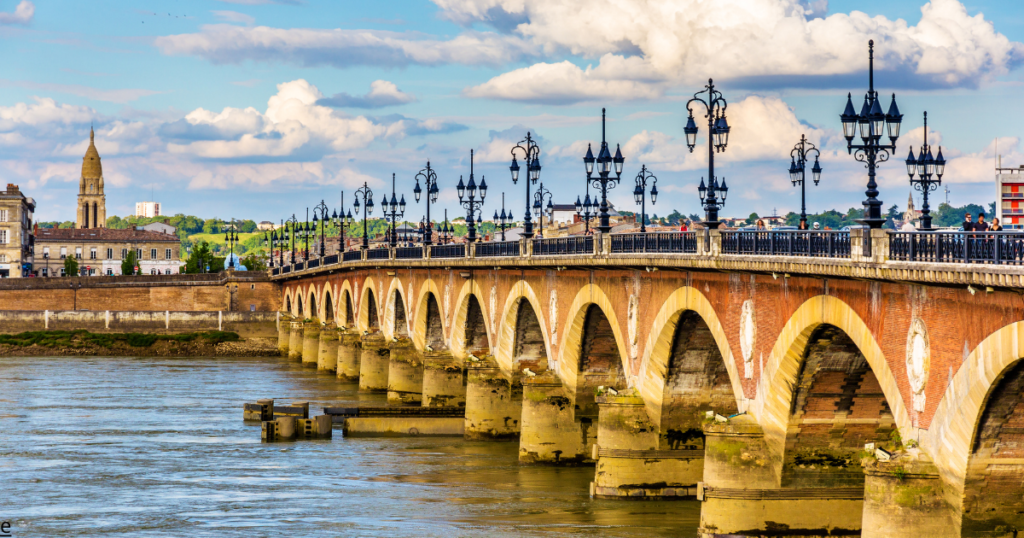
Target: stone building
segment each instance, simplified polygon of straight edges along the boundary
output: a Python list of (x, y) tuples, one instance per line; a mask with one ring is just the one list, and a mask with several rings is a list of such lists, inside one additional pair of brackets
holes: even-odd
[(94, 132), (90, 128), (90, 144), (83, 159), (82, 172), (80, 180), (80, 192), (78, 196), (78, 208), (76, 224), (76, 228), (82, 229), (93, 228), (104, 228), (106, 224), (106, 216), (104, 186), (104, 182), (100, 157), (94, 142)]
[(17, 185), (8, 184), (6, 190), (0, 192), (0, 278), (20, 277), (29, 276), (33, 261), (33, 250), (34, 238), (32, 234), (35, 201), (31, 198), (26, 198)]
[(70, 255), (78, 261), (80, 274), (84, 276), (105, 275), (121, 275), (121, 264), (131, 251), (135, 252), (138, 264), (143, 274), (151, 275), (162, 274), (177, 274), (183, 263), (180, 258), (180, 241), (176, 236), (152, 231), (133, 229), (120, 230), (104, 228), (80, 229), (55, 229), (37, 228), (36, 233), (34, 270), (37, 276), (44, 277), (64, 276), (64, 260)]

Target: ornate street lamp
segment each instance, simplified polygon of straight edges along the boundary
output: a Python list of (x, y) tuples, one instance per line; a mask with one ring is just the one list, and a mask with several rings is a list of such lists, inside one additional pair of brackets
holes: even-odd
[(303, 239), (304, 247), (303, 260), (308, 262), (309, 256), (309, 241), (310, 237), (313, 233), (313, 228), (309, 220), (309, 209), (307, 206), (306, 219), (304, 223), (299, 225), (300, 234)]
[[(607, 191), (617, 186), (620, 181), (624, 160), (618, 145), (614, 159), (611, 155), (605, 138), (605, 109), (602, 107), (602, 138), (601, 149), (597, 158), (594, 158), (590, 145), (584, 158), (588, 184), (600, 189), (601, 193), (600, 204), (598, 208), (599, 225), (598, 229), (603, 233), (608, 233), (611, 229), (609, 218), (607, 198)], [(593, 177), (595, 161), (597, 165), (598, 177)], [(613, 163), (616, 175), (615, 179), (610, 177)], [(597, 205), (596, 197), (592, 204)]]
[(510, 170), (512, 175), (513, 183), (516, 184), (519, 177), (520, 167), (516, 159), (517, 149), (522, 152), (528, 175), (527, 180), (524, 182), (526, 186), (526, 207), (525, 212), (523, 237), (528, 239), (533, 237), (533, 227), (530, 215), (530, 202), (531, 194), (530, 187), (531, 183), (536, 184), (539, 179), (541, 168), (539, 157), (540, 153), (540, 148), (532, 138), (530, 132), (528, 132), (526, 138), (511, 149), (513, 158)]
[(424, 180), (427, 193), (426, 204), (426, 217), (423, 234), (423, 246), (431, 245), (432, 239), (432, 228), (430, 216), (430, 208), (432, 204), (436, 203), (439, 192), (436, 171), (432, 169), (428, 159), (426, 167), (415, 175), (416, 183), (414, 190), (415, 200), (419, 202), (423, 191), (420, 186), (420, 178)]
[[(364, 186), (355, 192), (355, 196), (354, 209), (358, 215), (362, 204), (363, 210), (363, 232), (364, 232), (361, 249), (366, 251), (369, 247), (368, 230), (367, 216), (373, 213), (374, 202), (372, 190), (369, 189), (365, 181)], [(363, 200), (361, 205), (360, 198)]]
[(263, 246), (268, 249), (268, 256), (269, 260), (268, 267), (273, 269), (274, 265), (273, 253), (277, 245), (277, 236), (276, 231), (265, 231)]
[(384, 213), (385, 219), (390, 222), (389, 239), (389, 244), (392, 248), (397, 246), (397, 219), (404, 218), (404, 213), (406, 206), (403, 194), (400, 201), (397, 199), (395, 189), (395, 175), (393, 172), (393, 190), (390, 205), (387, 201), (386, 197), (382, 206)]
[(585, 221), (585, 232), (589, 232), (589, 222), (592, 217), (595, 216), (595, 204), (593, 204), (589, 195), (589, 181), (587, 187), (587, 193), (582, 203), (578, 196), (575, 205), (576, 214)]
[(481, 181), (478, 187), (475, 181), (474, 172), (474, 152), (471, 148), (471, 170), (468, 184), (464, 184), (461, 175), (457, 188), (460, 203), (467, 211), (467, 224), (468, 230), (466, 242), (471, 243), (476, 242), (476, 223), (481, 221), (478, 214), (482, 213), (482, 207), (486, 195), (487, 189), (486, 181), (483, 175)]
[(506, 212), (504, 204), (504, 191), (502, 194), (502, 206), (500, 215), (496, 210), (494, 214), (493, 221), (498, 229), (501, 231), (501, 240), (506, 241), (505, 230), (510, 227), (513, 220), (511, 212)]
[(290, 264), (295, 264), (296, 252), (296, 245), (298, 238), (297, 232), (298, 222), (294, 213), (291, 218), (291, 219), (283, 221), (286, 227), (288, 232), (286, 239), (286, 241), (290, 242), (291, 248)]
[[(684, 131), (686, 136), (687, 145), (691, 153), (695, 147), (698, 128), (695, 123), (691, 104), (695, 102), (704, 105), (708, 122), (708, 154), (709, 162), (707, 187), (702, 176), (698, 190), (706, 215), (705, 225), (711, 229), (719, 228), (718, 211), (724, 206), (728, 191), (724, 176), (720, 185), (714, 173), (714, 152), (724, 152), (727, 146), (730, 129), (726, 117), (727, 102), (722, 94), (715, 89), (712, 78), (704, 89), (694, 94), (693, 98), (686, 105), (689, 115)], [(706, 100), (697, 96), (703, 93), (707, 94)]]
[[(874, 89), (873, 78), (873, 39), (869, 43), (869, 85), (860, 114), (856, 113), (852, 101), (852, 95), (848, 93), (848, 101), (841, 117), (844, 135), (848, 144), (848, 153), (853, 153), (856, 160), (866, 163), (868, 169), (867, 198), (863, 203), (866, 209), (864, 218), (856, 221), (873, 228), (881, 228), (885, 221), (881, 214), (882, 201), (877, 200), (876, 165), (888, 160), (891, 152), (895, 150), (895, 144), (898, 137), (902, 118), (896, 103), (894, 93), (887, 113), (883, 115), (878, 94)], [(859, 128), (862, 144), (853, 144), (853, 139)], [(880, 139), (887, 132), (890, 144), (881, 144)]]
[(321, 203), (314, 208), (313, 231), (315, 239), (317, 223), (319, 223), (320, 232), (319, 251), (319, 257), (322, 258), (325, 256), (325, 228), (328, 223), (329, 217), (328, 213), (329, 209), (322, 199)]
[[(945, 162), (940, 146), (937, 157), (933, 157), (927, 141), (928, 132), (927, 115), (925, 110), (924, 115), (924, 139), (917, 159), (915, 159), (912, 147), (906, 161), (907, 169), (911, 185), (923, 194), (923, 202), (921, 212), (921, 230), (932, 230), (931, 223), (930, 207), (928, 201), (929, 193), (937, 189), (941, 182), (944, 171)], [(918, 177), (915, 180), (915, 171)]]
[(642, 169), (635, 179), (634, 197), (636, 204), (641, 206), (641, 222), (640, 233), (646, 233), (646, 213), (645, 204), (647, 185), (647, 180), (652, 180), (650, 195), (652, 201), (652, 205), (656, 205), (656, 199), (658, 194), (656, 186), (657, 179), (651, 171), (647, 169), (645, 165), (642, 165)]
[(791, 153), (791, 165), (789, 169), (790, 178), (793, 186), (801, 186), (801, 200), (800, 229), (807, 229), (807, 225), (805, 197), (806, 188), (805, 181), (806, 163), (812, 152), (814, 155), (814, 163), (812, 169), (813, 182), (816, 187), (819, 183), (822, 169), (819, 163), (820, 152), (814, 145), (806, 140), (805, 135), (802, 134), (800, 142), (796, 144)]
[[(538, 218), (539, 226), (539, 233), (543, 238), (543, 219), (545, 211), (550, 215), (553, 215), (552, 193), (543, 186), (542, 182), (538, 187), (534, 197), (533, 209), (534, 213)], [(546, 196), (547, 200), (547, 206), (545, 207), (543, 202)]]
[(439, 228), (439, 242), (443, 245), (452, 242), (452, 238), (454, 231), (454, 226), (449, 221), (447, 215), (447, 209), (445, 209), (443, 224)]
[(231, 223), (231, 228), (225, 231), (225, 242), (229, 245), (230, 251), (229, 258), (229, 269), (233, 270), (235, 266), (233, 253), (234, 247), (238, 241), (238, 237), (237, 230), (234, 223), (236, 219), (232, 218)]
[(347, 215), (345, 214), (344, 199), (344, 192), (341, 190), (340, 203), (341, 203), (340, 212), (332, 212), (331, 222), (339, 229), (339, 245), (338, 250), (340, 256), (345, 250), (345, 233), (354, 220), (350, 209)]

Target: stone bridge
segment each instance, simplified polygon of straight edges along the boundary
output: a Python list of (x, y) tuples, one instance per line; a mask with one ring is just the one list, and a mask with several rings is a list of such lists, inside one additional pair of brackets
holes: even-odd
[[(284, 309), (297, 319), (281, 332), (282, 347), (297, 359), (305, 337), (305, 358), (344, 377), (359, 378), (361, 389), (386, 391), (394, 404), (464, 406), (467, 438), (518, 438), (522, 463), (597, 464), (591, 494), (606, 497), (696, 496), (702, 500), (702, 529), (706, 534), (918, 536), (1011, 536), (1024, 524), (1024, 272), (1013, 264), (895, 261), (890, 250), (894, 239), (878, 229), (865, 236), (855, 230), (843, 238), (845, 246), (772, 254), (756, 251), (731, 254), (729, 233), (676, 234), (679, 248), (629, 244), (614, 236), (525, 241), (480, 253), (484, 245), (363, 252), (272, 270), (282, 288)], [(324, 362), (324, 341), (337, 339)]]

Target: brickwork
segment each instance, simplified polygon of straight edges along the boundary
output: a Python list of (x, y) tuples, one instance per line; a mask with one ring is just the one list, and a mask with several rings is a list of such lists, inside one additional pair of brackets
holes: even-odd
[(737, 406), (723, 358), (707, 324), (698, 314), (692, 311), (686, 311), (679, 315), (673, 338), (672, 349), (666, 381), (660, 429), (660, 445), (662, 449), (703, 449), (704, 440), (700, 427), (708, 410), (728, 416), (737, 412)]
[(408, 337), (409, 335), (405, 303), (400, 293), (395, 293), (395, 299), (393, 324), (395, 336)]
[(468, 301), (465, 331), (465, 348), (470, 353), (477, 351), (489, 351), (487, 336), (486, 322), (479, 302), (475, 296), (470, 296)]
[(444, 338), (443, 324), (437, 300), (434, 294), (429, 294), (427, 300), (426, 335), (425, 343), (433, 348), (438, 350), (448, 348)]
[(598, 409), (596, 399), (596, 388), (602, 386), (611, 387), (621, 390), (626, 388), (626, 379), (622, 370), (622, 363), (609, 320), (598, 306), (592, 304), (588, 307), (585, 317), (575, 399), (575, 415), (577, 419), (584, 417), (598, 418)]
[(515, 340), (513, 345), (514, 353), (514, 361), (517, 371), (527, 368), (536, 373), (542, 373), (548, 369), (548, 360), (544, 342), (544, 337), (534, 308), (525, 301), (521, 301), (518, 308), (515, 329)]

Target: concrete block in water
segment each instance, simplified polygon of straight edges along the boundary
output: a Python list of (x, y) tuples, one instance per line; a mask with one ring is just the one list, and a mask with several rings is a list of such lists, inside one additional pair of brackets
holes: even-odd
[(274, 418), (284, 417), (288, 417), (305, 419), (309, 418), (309, 402), (295, 402), (288, 406), (278, 406), (274, 408)]
[(333, 424), (331, 416), (327, 415), (320, 415), (312, 418), (300, 419), (295, 419), (296, 427), (296, 437), (299, 439), (310, 439), (323, 438), (330, 439), (332, 436), (332, 430)]
[(393, 416), (374, 416), (372, 417), (354, 417), (346, 418), (343, 423), (343, 433), (346, 437), (377, 436), (464, 436), (465, 419), (461, 417), (415, 417)]
[(274, 399), (259, 399), (255, 404), (251, 403), (244, 404), (243, 419), (247, 421), (266, 421), (273, 420), (274, 416)]

